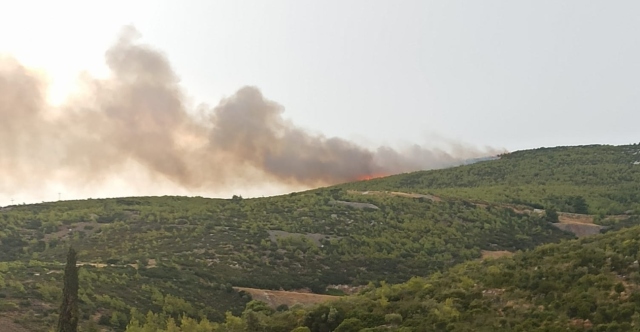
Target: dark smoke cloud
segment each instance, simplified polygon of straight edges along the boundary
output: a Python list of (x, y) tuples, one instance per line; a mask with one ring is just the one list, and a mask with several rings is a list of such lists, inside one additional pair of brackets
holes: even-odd
[(264, 98), (258, 89), (251, 87), (243, 87), (233, 97), (223, 100), (213, 111), (212, 121), (214, 125), (210, 141), (211, 151), (223, 151), (230, 154), (237, 163), (245, 163), (258, 168), (282, 180), (301, 183), (316, 182), (327, 183), (355, 179), (359, 176), (377, 171), (372, 152), (342, 139), (313, 136), (285, 121), (282, 117), (283, 110), (281, 106)]
[(184, 93), (176, 75), (164, 54), (150, 47), (137, 43), (138, 33), (134, 28), (126, 28), (116, 43), (106, 53), (106, 62), (112, 74), (106, 79), (84, 78), (82, 93), (56, 109), (46, 103), (46, 87), (40, 76), (11, 59), (0, 59), (0, 190), (32, 189), (44, 181), (59, 180), (70, 186), (96, 185), (134, 165), (143, 168), (149, 176), (167, 179), (187, 189), (224, 188), (242, 181), (275, 181), (286, 184), (311, 186), (336, 183), (401, 172), (457, 165), (464, 159), (499, 153), (490, 149), (482, 151), (459, 146), (453, 153), (416, 146), (400, 151), (385, 147), (373, 151), (341, 138), (329, 138), (309, 133), (282, 118), (283, 107), (265, 98), (257, 88), (248, 86), (241, 89), (212, 108), (202, 107), (195, 112), (187, 109)]

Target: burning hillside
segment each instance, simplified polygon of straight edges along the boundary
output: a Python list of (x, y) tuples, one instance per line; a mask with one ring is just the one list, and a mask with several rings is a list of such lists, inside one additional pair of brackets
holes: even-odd
[(283, 118), (284, 107), (268, 99), (256, 87), (246, 86), (214, 107), (202, 106), (194, 110), (188, 109), (183, 88), (165, 55), (151, 47), (137, 42), (137, 32), (129, 27), (106, 53), (106, 61), (111, 74), (107, 79), (84, 78), (82, 93), (59, 107), (52, 107), (46, 103), (46, 86), (40, 77), (13, 59), (0, 60), (0, 139), (3, 144), (0, 150), (0, 190), (9, 192), (45, 182), (64, 182), (66, 186), (98, 185), (111, 176), (134, 166), (152, 178), (163, 178), (186, 189), (223, 188), (236, 184), (238, 180), (275, 182), (294, 185), (313, 186), (368, 179), (395, 173), (449, 166), (461, 163), (465, 159), (489, 155), (497, 152), (460, 148), (453, 153), (416, 146), (400, 151), (385, 146), (372, 150), (344, 139), (311, 134)]

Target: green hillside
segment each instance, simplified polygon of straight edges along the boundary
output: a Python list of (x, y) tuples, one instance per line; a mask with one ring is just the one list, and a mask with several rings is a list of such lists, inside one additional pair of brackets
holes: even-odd
[[(250, 199), (236, 197), (226, 200), (195, 197), (144, 197), (60, 202), (6, 207), (0, 211), (0, 317), (5, 316), (33, 330), (44, 330), (55, 323), (61, 293), (62, 271), (67, 247), (72, 244), (79, 252), (82, 325), (86, 328), (94, 322), (102, 329), (122, 331), (132, 318), (143, 323), (148, 310), (160, 314), (157, 320), (165, 323), (167, 317), (183, 316), (222, 322), (227, 311), (239, 316), (252, 298), (232, 287), (244, 287), (287, 290), (308, 289), (316, 293), (326, 293), (329, 285), (398, 284), (415, 277), (454, 279), (448, 274), (478, 265), (483, 251), (525, 251), (541, 245), (576, 238), (551, 224), (558, 220), (533, 208), (543, 208), (565, 212), (587, 212), (600, 215), (595, 220), (619, 228), (635, 225), (635, 219), (606, 219), (607, 214), (636, 213), (639, 206), (640, 166), (632, 164), (640, 157), (638, 146), (591, 146), (515, 152), (497, 160), (449, 169), (401, 175), (274, 197)], [(302, 313), (285, 311), (277, 315), (298, 315)], [(290, 331), (288, 325), (271, 331)], [(346, 301), (364, 301), (364, 295)], [(460, 267), (461, 262), (477, 261)], [(430, 319), (423, 324), (437, 324)]]
[[(6, 268), (3, 304), (10, 307), (34, 298), (47, 304), (57, 302), (59, 292), (48, 291), (60, 283), (60, 272), (63, 260), (67, 245), (72, 244), (78, 250), (80, 262), (114, 266), (82, 268), (81, 280), (85, 280), (84, 312), (89, 316), (99, 312), (110, 317), (115, 313), (125, 315), (134, 307), (141, 311), (164, 310), (162, 296), (175, 296), (178, 302), (188, 302), (192, 309), (186, 312), (219, 321), (227, 309), (238, 313), (249, 299), (232, 291), (231, 286), (279, 289), (311, 288), (314, 292), (323, 292), (331, 284), (365, 284), (370, 281), (402, 282), (416, 275), (427, 275), (464, 261), (479, 258), (482, 250), (515, 250), (532, 248), (539, 244), (574, 237), (553, 227), (541, 216), (519, 214), (504, 208), (486, 209), (459, 202), (435, 202), (395, 197), (372, 197), (365, 200), (379, 209), (360, 209), (333, 204), (330, 191), (261, 199), (217, 200), (173, 197), (100, 200), (55, 203), (16, 207), (1, 214), (4, 224), (2, 254), (5, 260), (14, 260)], [(39, 314), (44, 305), (26, 306)], [(342, 199), (350, 199), (351, 195), (336, 193)], [(151, 298), (154, 293), (161, 294), (157, 302)], [(121, 327), (129, 320), (121, 318)]]
[[(378, 331), (634, 331), (640, 328), (640, 226), (630, 229), (557, 244), (550, 244), (507, 258), (463, 263), (443, 273), (435, 273), (428, 277), (415, 277), (405, 283), (391, 285), (384, 283), (370, 286), (358, 295), (304, 309), (300, 308), (277, 312), (262, 309), (256, 304), (248, 305), (241, 318), (230, 318), (215, 331), (227, 331), (234, 324), (248, 331), (310, 331), (315, 332)], [(129, 331), (138, 331), (135, 324)], [(158, 319), (149, 321), (158, 323)]]
[(606, 215), (611, 214), (623, 214), (629, 212), (636, 214), (640, 213), (640, 145), (613, 146), (599, 145), (574, 147), (544, 148), (510, 153), (501, 156), (499, 160), (482, 162), (476, 164), (434, 171), (425, 171), (342, 185), (338, 187), (356, 190), (394, 190), (419, 193), (425, 193), (460, 198), (492, 202), (522, 204), (534, 207), (555, 209), (560, 211)]

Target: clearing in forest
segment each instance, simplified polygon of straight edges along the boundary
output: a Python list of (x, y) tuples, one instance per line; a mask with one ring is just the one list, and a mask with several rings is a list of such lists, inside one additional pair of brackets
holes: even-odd
[(491, 251), (483, 250), (481, 251), (482, 255), (482, 259), (501, 258), (499, 257), (512, 256), (513, 252), (501, 250), (497, 251)]
[(309, 305), (316, 304), (338, 299), (340, 297), (336, 296), (310, 293), (295, 292), (291, 291), (283, 291), (238, 287), (233, 287), (238, 291), (243, 291), (249, 293), (254, 300), (262, 301), (270, 305), (271, 307), (276, 308), (281, 305), (292, 306), (296, 304)]

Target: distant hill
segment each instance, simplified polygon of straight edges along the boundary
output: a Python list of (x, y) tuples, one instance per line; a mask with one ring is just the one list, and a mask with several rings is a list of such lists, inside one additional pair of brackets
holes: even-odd
[(147, 197), (73, 201), (14, 206), (0, 210), (0, 313), (35, 331), (53, 324), (59, 303), (62, 265), (66, 246), (73, 245), (79, 252), (83, 323), (88, 327), (93, 322), (106, 329), (122, 331), (133, 317), (142, 322), (147, 311), (177, 318), (181, 315), (223, 322), (226, 310), (239, 316), (251, 299), (248, 293), (236, 291), (241, 288), (281, 290), (309, 289), (314, 292), (337, 294), (331, 287), (366, 285), (370, 282), (402, 283), (414, 277), (437, 276), (462, 263), (479, 260), (483, 256), (529, 250), (541, 245), (574, 239), (576, 235), (559, 229), (554, 223), (574, 223), (595, 227), (594, 223), (607, 226), (610, 231), (635, 225), (639, 204), (640, 166), (633, 164), (640, 158), (640, 146), (606, 146), (568, 147), (517, 152), (455, 168), (405, 174), (268, 198), (244, 199), (237, 196), (228, 200), (193, 197)]
[(469, 165), (440, 170), (417, 172), (341, 185), (338, 188), (361, 190), (390, 190), (439, 195), (447, 197), (502, 203), (521, 204), (537, 208), (548, 208), (566, 212), (588, 213), (598, 215), (621, 214), (628, 213), (637, 215), (640, 211), (640, 144), (620, 146), (596, 145), (589, 146), (546, 148), (515, 152), (503, 155), (497, 160), (480, 162)]
[(357, 295), (303, 309), (298, 308), (281, 312), (251, 312), (250, 307), (245, 311), (241, 325), (257, 330), (274, 331), (289, 331), (301, 326), (300, 331), (479, 331), (636, 331), (640, 325), (640, 226), (624, 230), (558, 244), (543, 245), (533, 250), (507, 257), (463, 263), (442, 273), (436, 273), (428, 277), (415, 277), (405, 283), (393, 285), (383, 283), (370, 286)]

